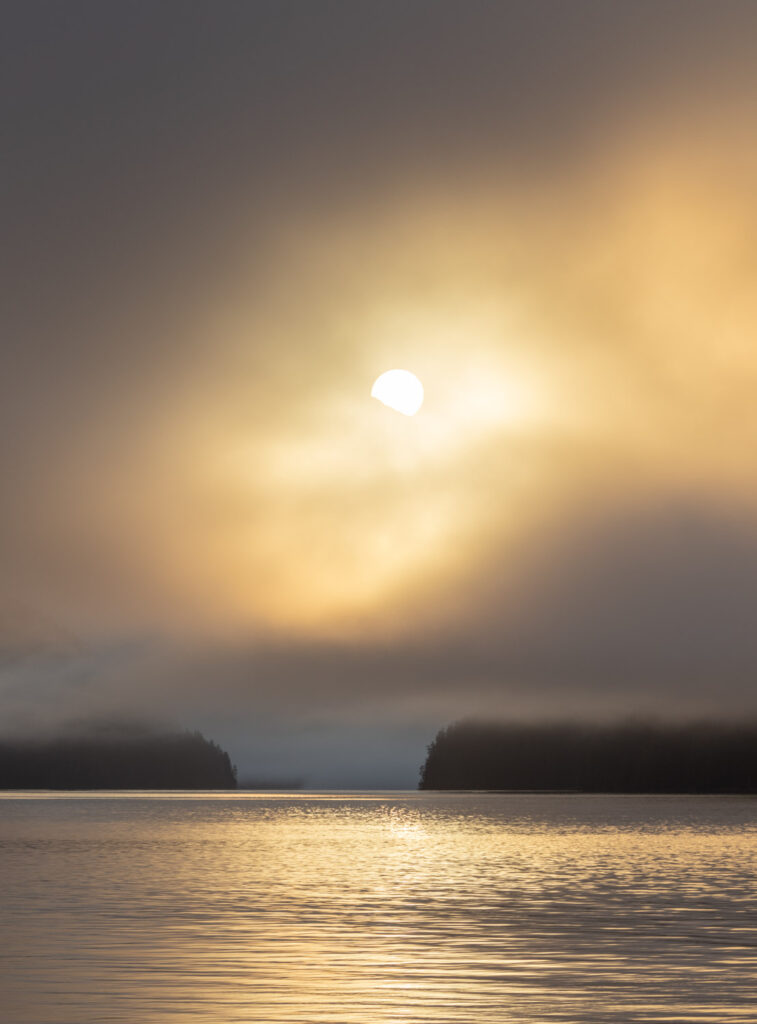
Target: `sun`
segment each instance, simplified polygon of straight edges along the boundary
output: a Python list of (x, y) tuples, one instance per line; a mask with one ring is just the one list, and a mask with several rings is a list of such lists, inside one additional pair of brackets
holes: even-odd
[(392, 369), (381, 374), (375, 381), (371, 390), (371, 397), (375, 398), (386, 406), (407, 416), (413, 416), (419, 411), (424, 399), (424, 390), (421, 382), (412, 372), (402, 369)]

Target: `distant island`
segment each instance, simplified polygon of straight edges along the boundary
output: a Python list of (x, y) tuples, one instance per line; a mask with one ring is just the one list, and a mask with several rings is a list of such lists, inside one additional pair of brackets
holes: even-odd
[(236, 772), (227, 753), (198, 732), (164, 733), (115, 732), (90, 735), (18, 740), (0, 740), (0, 789), (51, 789), (55, 790), (128, 789), (236, 789)]
[(298, 776), (246, 776), (238, 781), (238, 788), (242, 790), (290, 792), (300, 790), (304, 787), (304, 779)]
[(536, 790), (625, 793), (757, 793), (757, 724), (661, 724), (625, 723), (605, 725), (563, 723), (543, 724), (485, 723), (465, 720), (442, 729), (428, 747), (427, 758), (421, 769), (419, 789), (433, 790)]

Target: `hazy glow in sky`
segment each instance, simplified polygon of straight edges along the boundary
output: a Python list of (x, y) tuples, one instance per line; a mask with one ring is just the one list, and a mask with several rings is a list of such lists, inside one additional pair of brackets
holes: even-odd
[[(423, 744), (448, 717), (476, 713), (752, 712), (757, 649), (751, 611), (757, 581), (755, 183), (756, 6), (750, 3), (423, 3), (388, 5), (219, 5), (210, 12), (103, 5), (55, 13), (12, 8), (3, 65), (14, 82), (5, 183), (8, 267), (3, 279), (4, 370), (0, 379), (2, 615), (1, 701), (6, 720), (20, 728), (92, 713), (178, 714), (231, 743), (239, 764), (335, 779), (367, 749), (363, 780), (412, 782)], [(389, 367), (410, 367), (426, 391), (418, 416), (396, 415), (368, 395)]]

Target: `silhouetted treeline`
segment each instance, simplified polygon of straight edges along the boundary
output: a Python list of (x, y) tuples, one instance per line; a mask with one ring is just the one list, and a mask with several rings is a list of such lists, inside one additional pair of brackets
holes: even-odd
[(226, 752), (197, 732), (172, 734), (83, 736), (38, 740), (0, 740), (0, 789), (236, 789), (236, 772)]
[(460, 722), (441, 730), (429, 746), (418, 787), (422, 789), (527, 790), (569, 790), (591, 792), (706, 793), (757, 793), (757, 723), (739, 725), (706, 723), (685, 725), (624, 723), (615, 725), (523, 724)]

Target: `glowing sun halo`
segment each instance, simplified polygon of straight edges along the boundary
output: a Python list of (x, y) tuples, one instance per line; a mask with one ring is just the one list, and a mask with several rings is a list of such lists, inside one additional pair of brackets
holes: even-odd
[(421, 381), (411, 372), (401, 369), (392, 369), (381, 374), (375, 381), (371, 390), (371, 396), (377, 399), (386, 406), (407, 416), (412, 416), (416, 414), (422, 405), (424, 397), (424, 390)]

